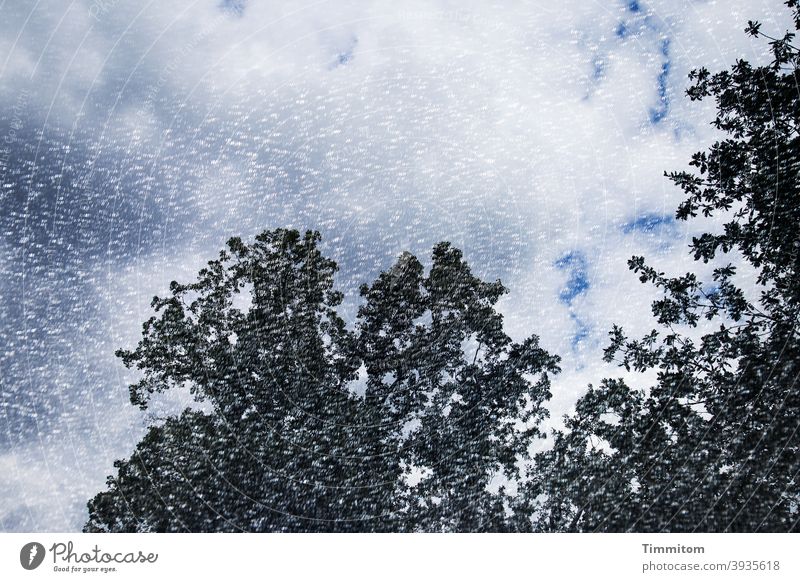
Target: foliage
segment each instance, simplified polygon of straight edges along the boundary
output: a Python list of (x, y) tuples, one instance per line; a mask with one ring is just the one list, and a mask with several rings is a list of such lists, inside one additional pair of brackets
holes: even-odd
[[(500, 472), (510, 479), (519, 478), (519, 461), (525, 461), (530, 438), (540, 435), (537, 426), (546, 413), (542, 405), (549, 396), (548, 374), (557, 372), (557, 359), (539, 348), (535, 335), (518, 345), (507, 336), (494, 305), (506, 290), (499, 282), (484, 283), (473, 275), (458, 250), (443, 242), (434, 248), (429, 275), (417, 259), (408, 253), (361, 292), (364, 301), (350, 330), (336, 311), (344, 296), (334, 289), (335, 263), (319, 253), (319, 233), (278, 230), (264, 232), (249, 246), (237, 238), (188, 285), (172, 283), (170, 297), (153, 299), (155, 315), (144, 323), (142, 338), (135, 350), (117, 352), (127, 366), (140, 370), (141, 379), (131, 387), (131, 402), (145, 409), (154, 393), (184, 385), (211, 411), (188, 410), (150, 428), (130, 459), (116, 462), (117, 475), (108, 478), (109, 489), (91, 500), (86, 531), (498, 531), (510, 529), (505, 492), (489, 493), (488, 484)], [(363, 396), (354, 393), (358, 382), (366, 383)]]
[[(528, 491), (541, 496), (531, 507), (542, 530), (622, 531), (796, 531), (800, 503), (799, 398), (800, 352), (798, 325), (800, 313), (800, 96), (798, 92), (798, 52), (791, 32), (779, 39), (769, 38), (774, 60), (766, 67), (739, 61), (729, 70), (711, 75), (705, 68), (693, 72), (690, 99), (714, 98), (718, 109), (714, 125), (726, 136), (691, 158), (692, 171), (666, 174), (688, 196), (675, 213), (678, 220), (690, 220), (698, 215), (724, 217), (722, 232), (706, 233), (693, 239), (690, 249), (695, 260), (716, 265), (710, 282), (702, 282), (694, 273), (672, 278), (645, 263), (644, 257), (633, 257), (628, 264), (643, 282), (659, 288), (663, 296), (652, 304), (658, 328), (640, 340), (630, 340), (619, 327), (614, 327), (605, 357), (629, 370), (658, 372), (655, 385), (638, 391), (619, 381), (606, 380), (581, 399), (565, 430), (556, 433), (554, 449), (538, 456), (540, 474)], [(737, 279), (736, 257), (755, 273), (759, 294), (750, 298)], [(764, 38), (759, 23), (751, 22), (746, 32)], [(800, 29), (798, 2), (787, 2)]]
[[(182, 386), (208, 407), (188, 410), (151, 427), (129, 460), (118, 461), (108, 489), (89, 502), (89, 531), (795, 531), (800, 519), (800, 391), (796, 388), (800, 370), (800, 134), (799, 55), (792, 32), (780, 38), (766, 37), (759, 22), (749, 22), (747, 33), (770, 41), (773, 62), (760, 67), (741, 60), (723, 72), (692, 71), (691, 100), (714, 98), (718, 110), (714, 125), (724, 137), (691, 159), (691, 170), (666, 174), (687, 196), (675, 214), (680, 221), (712, 216), (724, 220), (722, 230), (695, 237), (689, 249), (695, 261), (713, 265), (709, 282), (692, 273), (670, 277), (636, 256), (628, 267), (661, 294), (651, 307), (658, 328), (637, 340), (615, 325), (604, 357), (631, 371), (652, 373), (653, 385), (636, 389), (620, 379), (607, 379), (588, 389), (549, 447), (530, 459), (531, 446), (540, 436), (551, 375), (558, 372), (558, 359), (540, 348), (536, 336), (514, 344), (494, 306), (507, 289), (475, 278), (460, 251), (445, 242), (434, 247), (429, 271), (409, 252), (360, 291), (362, 302), (352, 327), (337, 313), (344, 296), (334, 288), (335, 263), (321, 255), (319, 233), (279, 230), (264, 232), (249, 246), (236, 237), (191, 285), (172, 284), (170, 297), (153, 299), (156, 314), (146, 322), (137, 348), (117, 352), (127, 366), (139, 370), (142, 378), (131, 387), (131, 402), (145, 409), (154, 393)], [(755, 273), (756, 293), (742, 287), (741, 267)], [(787, 0), (797, 30), (800, 26), (798, 0)]]

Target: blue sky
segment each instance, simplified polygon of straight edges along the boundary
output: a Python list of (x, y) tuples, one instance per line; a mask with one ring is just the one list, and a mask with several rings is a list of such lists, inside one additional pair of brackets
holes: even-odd
[[(129, 455), (148, 419), (127, 403), (127, 384), (134, 378), (113, 358), (114, 349), (135, 343), (153, 294), (165, 291), (170, 279), (187, 280), (231, 235), (249, 236), (274, 227), (314, 228), (323, 232), (325, 251), (342, 265), (338, 285), (348, 296), (347, 313), (355, 312), (358, 285), (371, 279), (405, 249), (425, 258), (436, 241), (449, 240), (463, 249), (475, 272), (488, 279), (501, 278), (511, 292), (500, 302), (510, 333), (519, 338), (537, 332), (546, 347), (562, 355), (564, 371), (553, 385), (552, 420), (556, 424), (588, 383), (621, 372), (599, 362), (610, 324), (621, 323), (634, 333), (648, 330), (651, 294), (627, 270), (626, 259), (644, 253), (664, 270), (683, 272), (691, 265), (685, 250), (693, 234), (716, 223), (679, 225), (671, 218), (681, 196), (663, 176), (664, 170), (684, 169), (691, 153), (712, 142), (712, 105), (685, 100), (686, 75), (693, 67), (724, 68), (740, 57), (762, 62), (769, 57), (763, 46), (742, 34), (748, 19), (763, 21), (763, 30), (784, 30), (789, 18), (778, 0), (699, 1), (509, 2), (503, 11), (480, 2), (262, 2), (255, 0), (149, 2), (0, 2), (0, 383), (0, 531), (75, 530), (83, 523), (86, 500), (103, 486), (115, 458)], [(169, 393), (155, 403), (154, 416), (186, 404), (185, 395)]]

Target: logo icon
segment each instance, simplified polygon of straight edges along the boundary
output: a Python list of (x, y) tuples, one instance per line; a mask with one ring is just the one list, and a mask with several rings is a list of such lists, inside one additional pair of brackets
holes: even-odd
[(45, 557), (45, 549), (43, 545), (37, 542), (29, 542), (23, 546), (20, 552), (20, 562), (23, 568), (27, 570), (33, 570), (40, 566)]

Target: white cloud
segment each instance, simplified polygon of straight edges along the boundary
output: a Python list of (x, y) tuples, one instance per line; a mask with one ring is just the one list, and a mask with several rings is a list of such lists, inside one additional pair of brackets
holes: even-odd
[[(40, 155), (60, 158), (77, 175), (59, 195), (126, 202), (128, 211), (92, 227), (125, 257), (91, 265), (100, 316), (94, 323), (107, 328), (108, 337), (87, 360), (102, 370), (109, 390), (124, 396), (126, 381), (110, 351), (134, 342), (151, 296), (174, 279), (186, 279), (232, 235), (251, 236), (262, 229), (283, 226), (322, 229), (326, 251), (343, 265), (339, 285), (352, 293), (407, 248), (425, 257), (434, 243), (445, 238), (463, 248), (476, 273), (489, 279), (501, 277), (512, 292), (501, 304), (514, 337), (538, 333), (546, 347), (563, 355), (564, 372), (554, 384), (553, 418), (566, 411), (589, 382), (621, 372), (599, 361), (610, 324), (621, 323), (634, 334), (649, 330), (651, 293), (625, 266), (630, 254), (645, 254), (673, 274), (693, 268), (684, 248), (698, 226), (677, 224), (671, 241), (620, 228), (640, 215), (671, 215), (682, 195), (662, 176), (663, 170), (684, 168), (690, 154), (712, 142), (713, 103), (691, 103), (683, 97), (688, 70), (703, 65), (719, 70), (741, 56), (762, 62), (769, 57), (763, 44), (742, 33), (748, 19), (763, 20), (766, 28), (784, 29), (789, 15), (778, 0), (643, 1), (640, 13), (627, 12), (625, 2), (508, 2), (501, 11), (482, 2), (244, 2), (242, 15), (221, 12), (218, 0), (140, 3), (76, 2), (5, 3), (0, 11), (0, 102), (12, 104), (21, 88), (32, 90), (26, 110), (51, 143), (81, 146), (80, 153), (43, 148)], [(569, 305), (558, 299), (569, 274), (554, 265), (568, 251), (585, 256), (588, 288)], [(96, 487), (110, 470), (110, 457), (130, 451), (136, 439), (123, 431), (110, 440), (107, 454), (85, 459), (87, 480)], [(2, 515), (37, 505), (18, 493), (41, 472), (11, 471)], [(95, 429), (73, 435), (76, 440), (94, 440), (119, 419), (97, 402)], [(80, 190), (92, 175), (110, 176), (105, 191)], [(652, 111), (662, 106), (658, 76), (665, 82), (666, 117), (651, 125)], [(121, 223), (141, 226), (136, 248), (119, 232)], [(578, 320), (588, 330), (580, 351), (572, 345)], [(53, 493), (75, 491), (68, 480), (55, 480)], [(66, 378), (64, 392), (83, 390), (78, 377)], [(41, 519), (37, 528), (63, 528), (66, 521)]]

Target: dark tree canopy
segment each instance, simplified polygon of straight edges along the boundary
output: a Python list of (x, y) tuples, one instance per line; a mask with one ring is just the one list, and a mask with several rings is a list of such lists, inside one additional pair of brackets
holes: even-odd
[[(177, 386), (185, 386), (212, 411), (188, 410), (150, 428), (130, 459), (116, 462), (117, 475), (108, 478), (109, 489), (91, 500), (86, 531), (504, 531), (514, 528), (506, 492), (489, 493), (487, 486), (498, 474), (517, 480), (532, 437), (540, 436), (537, 426), (546, 413), (542, 405), (550, 397), (548, 375), (557, 372), (557, 359), (539, 348), (535, 335), (517, 345), (503, 332), (502, 317), (493, 307), (506, 289), (498, 282), (486, 283), (473, 276), (460, 251), (443, 242), (434, 248), (429, 274), (415, 257), (406, 253), (371, 285), (361, 286), (362, 304), (352, 331), (336, 312), (343, 295), (334, 289), (335, 263), (320, 255), (318, 233), (277, 230), (260, 234), (250, 246), (237, 238), (189, 284), (172, 283), (170, 297), (153, 299), (154, 316), (143, 325), (143, 336), (135, 350), (117, 352), (125, 364), (142, 372), (141, 380), (131, 387), (131, 402), (145, 409), (152, 394)], [(363, 395), (353, 394), (356, 380), (366, 384)]]
[[(90, 501), (86, 531), (797, 531), (800, 514), (800, 80), (794, 33), (771, 39), (752, 21), (746, 31), (771, 43), (773, 61), (762, 67), (739, 61), (728, 70), (712, 74), (703, 68), (691, 73), (690, 99), (715, 99), (720, 140), (690, 159), (693, 170), (666, 174), (687, 196), (676, 212), (677, 220), (691, 220), (699, 215), (722, 218), (723, 228), (694, 238), (689, 248), (694, 260), (713, 265), (711, 279), (703, 282), (694, 272), (672, 277), (634, 256), (628, 266), (661, 295), (652, 305), (656, 328), (642, 339), (629, 338), (621, 327), (613, 327), (605, 357), (629, 370), (654, 372), (652, 384), (638, 387), (612, 377), (588, 388), (547, 449), (530, 458), (531, 443), (544, 436), (540, 428), (559, 360), (539, 347), (536, 335), (516, 344), (506, 333), (495, 305), (507, 289), (475, 278), (459, 250), (444, 242), (434, 247), (429, 269), (407, 252), (371, 284), (360, 287), (361, 307), (349, 327), (337, 312), (344, 296), (334, 287), (335, 263), (321, 255), (319, 233), (282, 230), (264, 232), (250, 245), (237, 238), (189, 284), (172, 283), (170, 296), (153, 300), (155, 315), (146, 322), (137, 348), (117, 352), (127, 366), (139, 370), (142, 379), (130, 387), (131, 402), (145, 409), (153, 394), (181, 385), (207, 407), (190, 409), (152, 426), (129, 459), (117, 461), (107, 489)], [(756, 274), (757, 292), (743, 289), (739, 271), (742, 265)], [(799, 0), (788, 0), (796, 29), (800, 29)]]
[[(714, 98), (718, 109), (714, 125), (726, 135), (690, 161), (695, 171), (666, 174), (687, 195), (675, 218), (688, 221), (699, 214), (724, 218), (723, 229), (694, 238), (690, 248), (695, 260), (715, 265), (711, 281), (703, 282), (693, 273), (671, 278), (636, 256), (628, 264), (644, 283), (653, 285), (663, 293), (652, 308), (659, 327), (640, 340), (631, 340), (616, 326), (605, 358), (629, 369), (657, 371), (657, 384), (636, 390), (617, 380), (605, 380), (581, 399), (563, 431), (557, 433), (553, 449), (538, 456), (539, 473), (526, 494), (546, 500), (529, 506), (544, 531), (796, 531), (800, 517), (800, 391), (797, 384), (800, 373), (800, 191), (800, 80), (794, 32), (779, 38), (769, 38), (774, 60), (764, 67), (739, 61), (729, 70), (713, 74), (704, 69), (692, 72), (691, 100)], [(736, 256), (757, 272), (758, 294), (747, 294), (737, 279)], [(746, 32), (762, 38), (760, 23), (750, 22)], [(800, 28), (798, 1), (790, 0), (796, 28)]]

